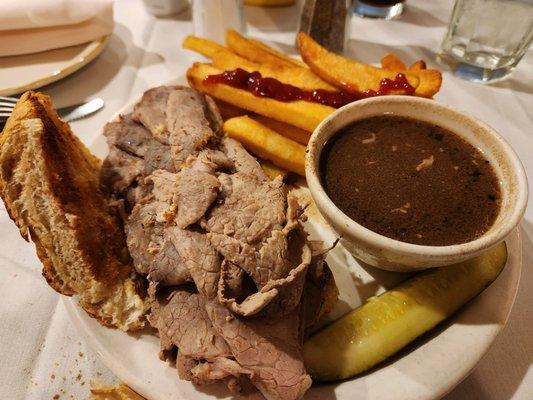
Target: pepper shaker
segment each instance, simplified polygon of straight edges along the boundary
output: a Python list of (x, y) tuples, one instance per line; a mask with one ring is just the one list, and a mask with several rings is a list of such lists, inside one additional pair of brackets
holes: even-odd
[(301, 14), (299, 30), (307, 34), (324, 47), (333, 52), (341, 53), (344, 49), (349, 37), (349, 32), (350, 20), (352, 13), (351, 0), (304, 0)]

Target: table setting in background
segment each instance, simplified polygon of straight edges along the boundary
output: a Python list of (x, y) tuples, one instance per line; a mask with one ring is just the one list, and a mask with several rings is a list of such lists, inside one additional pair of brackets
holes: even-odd
[(7, 399), (273, 399), (524, 400), (533, 398), (533, 271), (533, 199), (527, 181), (533, 174), (533, 2), (526, 0), (353, 0), (108, 0), (23, 2), (7, 0), (0, 18), (0, 225), (1, 358), (0, 397)]

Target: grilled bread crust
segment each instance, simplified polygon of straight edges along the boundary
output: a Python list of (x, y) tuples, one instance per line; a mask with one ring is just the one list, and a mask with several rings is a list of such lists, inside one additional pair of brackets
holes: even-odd
[(100, 160), (94, 156), (72, 132), (68, 124), (60, 120), (48, 97), (39, 93), (27, 92), (19, 100), (0, 137), (0, 195), (12, 220), (16, 223), (23, 238), (35, 242), (37, 254), (43, 264), (43, 275), (50, 286), (61, 294), (79, 296), (80, 305), (90, 314), (106, 325), (115, 326), (124, 330), (134, 330), (142, 327), (147, 306), (142, 289), (132, 267), (126, 245), (123, 227), (115, 208), (111, 206), (99, 189)]

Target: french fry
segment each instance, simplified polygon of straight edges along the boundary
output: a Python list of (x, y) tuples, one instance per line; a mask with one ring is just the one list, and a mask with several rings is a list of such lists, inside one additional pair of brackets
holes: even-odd
[(404, 73), (407, 71), (419, 77), (419, 84), (415, 90), (415, 95), (422, 97), (431, 97), (438, 92), (442, 83), (442, 75), (439, 70), (427, 69), (425, 61), (421, 60), (415, 61), (408, 69), (401, 60), (391, 53), (384, 56), (381, 61), (382, 67), (386, 69)]
[(223, 46), (210, 40), (195, 36), (189, 35), (184, 40), (182, 43), (182, 47), (196, 52), (201, 54), (211, 59), (215, 52), (228, 49)]
[(228, 136), (240, 142), (244, 147), (263, 159), (269, 160), (276, 165), (289, 171), (305, 176), (305, 168), (304, 164), (306, 147), (281, 135), (258, 122), (246, 116), (232, 118), (225, 122), (223, 128)]
[(248, 114), (248, 111), (221, 100), (215, 99), (214, 100), (218, 108), (222, 118), (224, 121), (231, 118)]
[(252, 62), (228, 50), (221, 50), (216, 52), (211, 56), (213, 66), (224, 71), (240, 68), (250, 72), (259, 71), (263, 77), (269, 77), (274, 78), (281, 82), (288, 84), (307, 90), (323, 89), (331, 91), (338, 91), (335, 87), (322, 80), (309, 69), (305, 68), (281, 66), (273, 68), (268, 64)]
[(307, 145), (308, 142), (311, 135), (311, 132), (306, 131), (295, 126), (266, 117), (259, 115), (254, 115), (250, 117), (259, 122), (267, 127), (288, 138), (302, 144)]
[(407, 68), (403, 61), (399, 59), (396, 55), (392, 53), (387, 53), (389, 54), (384, 55), (381, 60), (381, 65), (383, 69), (391, 70), (396, 71), (406, 70)]
[(249, 115), (253, 119), (273, 130), (290, 139), (307, 146), (311, 133), (295, 126), (282, 122), (257, 114), (248, 112), (248, 111), (221, 100), (215, 99), (216, 104), (224, 121), (231, 118), (245, 115)]
[(419, 61), (416, 61), (410, 66), (408, 70), (413, 71), (419, 71), (427, 69), (427, 67), (425, 61), (421, 60), (417, 60)]
[[(340, 56), (327, 50), (314, 41), (311, 37), (300, 31), (297, 38), (298, 47), (302, 58), (314, 73), (324, 80), (337, 87), (345, 90), (349, 92), (363, 92), (367, 90), (378, 90), (380, 86), (380, 82), (385, 78), (394, 79), (398, 72), (382, 69)], [(418, 77), (405, 71), (405, 75), (410, 85), (416, 88), (419, 83)]]
[(301, 66), (298, 61), (294, 60), (287, 56), (280, 53), (260, 42), (245, 38), (237, 32), (233, 30), (228, 30), (226, 36), (226, 44), (235, 53), (253, 62), (261, 64), (268, 64), (273, 68), (283, 66), (288, 67), (292, 66), (297, 67)]
[(279, 176), (283, 178), (281, 179), (285, 179), (288, 173), (288, 171), (275, 165), (271, 162), (267, 160), (260, 159), (259, 162), (261, 167), (267, 176), (272, 180), (278, 177)]
[(308, 66), (302, 61), (294, 58), (284, 53), (278, 51), (259, 40), (251, 38), (248, 38), (248, 40), (263, 50), (269, 53), (290, 63), (297, 67), (308, 68)]
[[(408, 69), (409, 73), (414, 73), (418, 75), (420, 81), (419, 85), (415, 88), (415, 95), (421, 97), (432, 98), (440, 89), (442, 82), (442, 76), (441, 72), (435, 69), (418, 69), (423, 65), (418, 63), (418, 65), (414, 67), (416, 69)], [(422, 62), (425, 67), (425, 63), (422, 61)]]
[(442, 75), (439, 70), (427, 69), (425, 61), (419, 60), (413, 63), (409, 68), (398, 58), (393, 54), (391, 53), (384, 56), (381, 61), (382, 67), (394, 71), (405, 73), (406, 71), (419, 77), (419, 84), (415, 90), (415, 95), (417, 96), (430, 98), (438, 92), (442, 83)]
[(236, 106), (276, 120), (280, 121), (293, 125), (309, 132), (313, 131), (320, 122), (335, 110), (334, 108), (320, 104), (305, 101), (283, 102), (264, 97), (258, 97), (245, 90), (238, 89), (228, 85), (219, 83), (205, 83), (204, 80), (207, 76), (224, 72), (207, 64), (195, 63), (187, 72), (187, 78), (190, 86), (217, 99), (222, 100)]

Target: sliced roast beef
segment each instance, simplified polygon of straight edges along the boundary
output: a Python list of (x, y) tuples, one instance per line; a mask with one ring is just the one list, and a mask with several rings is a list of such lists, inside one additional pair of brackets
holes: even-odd
[(126, 114), (117, 121), (106, 124), (104, 131), (109, 147), (109, 153), (103, 164), (101, 174), (101, 181), (104, 188), (116, 195), (125, 197), (131, 209), (136, 203), (150, 191), (144, 184), (144, 177), (159, 169), (174, 171), (174, 165), (170, 156), (170, 147), (158, 142), (146, 128), (132, 118), (131, 114)]
[(189, 271), (176, 249), (169, 235), (164, 235), (163, 241), (158, 251), (154, 256), (149, 266), (149, 281), (157, 283), (161, 286), (174, 286), (183, 284), (188, 282), (192, 282), (192, 278)]
[(150, 283), (149, 293), (153, 301), (150, 322), (160, 333), (162, 356), (175, 362), (180, 377), (201, 385), (223, 380), (231, 390), (237, 390), (251, 381), (269, 400), (299, 400), (312, 383), (303, 366), (301, 350), (304, 329), (309, 329), (323, 313), (329, 309), (336, 294), (331, 273), (323, 261), (324, 250), (308, 240), (302, 225), (303, 210), (294, 196), (288, 195), (281, 179), (269, 180), (256, 160), (237, 142), (221, 135), (222, 121), (214, 103), (209, 97), (185, 87), (161, 87), (148, 90), (134, 109), (134, 114), (106, 127), (111, 153), (104, 164), (107, 177), (104, 181), (119, 200), (126, 199), (132, 208), (126, 222), (127, 243), (137, 271), (146, 275)]
[(316, 324), (322, 316), (330, 312), (337, 301), (339, 293), (332, 273), (328, 265), (324, 260), (324, 253), (314, 257), (306, 275), (306, 279), (302, 296), (302, 302), (303, 328), (306, 337), (313, 332)]
[(185, 228), (201, 219), (213, 202), (217, 197), (220, 184), (215, 172), (217, 169), (229, 169), (233, 168), (233, 163), (222, 152), (208, 149), (201, 151), (197, 157), (190, 157), (187, 161), (187, 166), (181, 170), (178, 177), (178, 181), (173, 199), (173, 203), (177, 210), (175, 221), (177, 226), (181, 228)]
[(152, 144), (153, 138), (151, 133), (142, 125), (137, 122), (132, 118), (132, 114), (127, 114), (119, 117), (120, 118), (116, 121), (108, 123), (104, 128), (104, 134), (107, 138), (108, 144), (118, 148), (123, 151), (140, 158), (144, 158), (148, 150)]
[(135, 120), (141, 123), (149, 130), (156, 139), (165, 144), (169, 144), (168, 135), (168, 129), (166, 119), (167, 104), (170, 94), (178, 87), (172, 86), (161, 86), (147, 90), (143, 95), (140, 101), (134, 106), (133, 117)]
[(220, 272), (221, 258), (218, 252), (214, 248), (204, 234), (200, 232), (189, 230), (184, 230), (177, 227), (169, 227), (166, 231), (169, 235), (180, 257), (187, 268), (200, 293), (208, 299), (211, 299), (216, 297)]
[(148, 275), (151, 282), (157, 283), (161, 286), (178, 285), (193, 280), (185, 262), (175, 247), (171, 235), (163, 223), (158, 217), (164, 207), (161, 202), (156, 201), (153, 197), (142, 201), (135, 206), (126, 223), (127, 244), (137, 272)]
[(233, 139), (225, 136), (221, 141), (220, 148), (234, 163), (236, 172), (243, 173), (254, 176), (261, 182), (265, 181), (268, 179), (256, 158), (246, 151), (240, 143)]
[(164, 298), (161, 294), (153, 300), (149, 320), (152, 326), (158, 330), (161, 342), (161, 358), (166, 359), (172, 359), (177, 347), (179, 356), (176, 361), (180, 378), (192, 381), (197, 384), (206, 384), (221, 380), (227, 379), (228, 386), (235, 388), (238, 383), (232, 381), (239, 378), (241, 374), (251, 375), (250, 371), (242, 367), (235, 361), (225, 340), (217, 334), (206, 312), (204, 298), (193, 289), (185, 287), (181, 287), (170, 292)]
[(156, 170), (161, 169), (172, 172), (176, 171), (170, 155), (170, 147), (160, 142), (154, 138), (150, 131), (146, 129), (143, 125), (134, 120), (131, 113), (120, 117), (118, 121), (114, 122), (108, 123), (104, 129), (104, 134), (107, 138), (108, 144), (121, 150), (129, 154), (144, 160), (143, 174), (146, 176)]
[(127, 245), (131, 256), (133, 260), (135, 269), (142, 274), (148, 274), (150, 269), (150, 265), (154, 259), (155, 254), (159, 251), (163, 243), (163, 225), (157, 221), (157, 205), (154, 201), (145, 203), (139, 202), (134, 208), (127, 221), (125, 227), (127, 239)]
[(156, 212), (156, 218), (158, 222), (163, 223), (172, 221), (175, 215), (175, 211), (172, 206), (172, 200), (174, 196), (175, 189), (178, 179), (178, 174), (172, 173), (162, 170), (157, 170), (145, 179), (145, 183), (149, 183), (153, 185), (152, 194), (151, 198), (147, 201), (155, 202)]
[(226, 382), (226, 384), (232, 392), (240, 392), (242, 378), (252, 375), (252, 371), (243, 367), (233, 359), (228, 357), (219, 357), (211, 361), (201, 361), (189, 359), (187, 366), (188, 370), (186, 374), (188, 378), (189, 376), (191, 381), (198, 385), (202, 385), (211, 384), (221, 380)]
[(220, 117), (215, 108), (208, 106), (206, 96), (189, 88), (184, 87), (180, 87), (170, 93), (168, 99), (166, 111), (166, 122), (168, 130), (168, 141), (170, 145), (175, 165), (180, 167), (190, 155), (194, 154), (206, 147), (208, 143), (217, 137), (221, 126), (220, 121)]
[(232, 277), (224, 267), (219, 283), (218, 296), (219, 301), (227, 306), (235, 313), (246, 316), (253, 315), (263, 311), (273, 315), (283, 315), (289, 313), (299, 304), (308, 265), (311, 261), (311, 252), (306, 243), (306, 237), (299, 220), (302, 211), (294, 197), (289, 196), (285, 225), (280, 229), (270, 230), (270, 235), (259, 245), (251, 245), (240, 241), (228, 235), (211, 232), (207, 235), (213, 245), (231, 265), (235, 265), (241, 268), (254, 281), (258, 291), (248, 296), (241, 303), (234, 294), (236, 290), (230, 286), (228, 280)]
[(108, 192), (120, 195), (125, 196), (129, 188), (137, 182), (137, 178), (143, 173), (144, 167), (143, 159), (115, 147), (111, 147), (108, 155), (104, 161), (100, 173), (100, 181), (102, 185)]
[(161, 341), (161, 349), (165, 356), (176, 346), (182, 355), (199, 360), (213, 360), (218, 357), (226, 357), (231, 356), (230, 350), (224, 339), (216, 333), (205, 311), (205, 300), (199, 293), (192, 289), (183, 286), (169, 293), (167, 298), (159, 298), (153, 303), (149, 320), (152, 326), (159, 330)]
[(161, 143), (154, 139), (149, 143), (151, 144), (146, 150), (144, 157), (144, 175), (147, 176), (151, 174), (157, 170), (165, 170), (171, 172), (177, 172), (170, 152), (170, 147)]
[(162, 143), (169, 145), (173, 163), (178, 171), (189, 156), (196, 154), (220, 134), (222, 120), (214, 103), (204, 95), (190, 88), (181, 86), (163, 86), (151, 89), (144, 93), (142, 99), (134, 108), (133, 117), (151, 131), (152, 135)]
[(207, 214), (206, 229), (212, 233), (225, 235), (243, 243), (251, 245), (261, 243), (269, 237), (272, 231), (281, 229), (286, 219), (286, 193), (282, 181), (278, 179), (271, 181), (260, 181), (256, 176), (242, 173), (236, 173), (230, 175), (220, 174), (220, 180), (224, 179), (224, 201)]
[(227, 308), (215, 301), (207, 301), (206, 306), (207, 312), (217, 333), (224, 338), (237, 362), (244, 368), (250, 370), (253, 374), (250, 378), (252, 382), (268, 400), (296, 400), (301, 398), (305, 392), (311, 385), (311, 378), (306, 372), (302, 361), (299, 316), (299, 310), (295, 309), (291, 315), (279, 317), (261, 318), (254, 318), (236, 317)]

